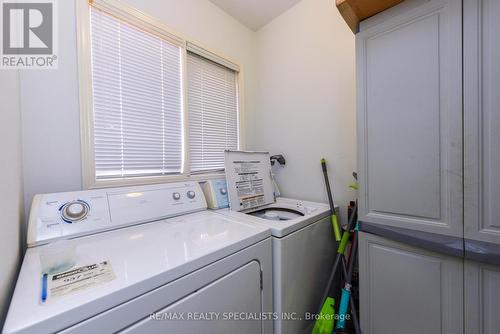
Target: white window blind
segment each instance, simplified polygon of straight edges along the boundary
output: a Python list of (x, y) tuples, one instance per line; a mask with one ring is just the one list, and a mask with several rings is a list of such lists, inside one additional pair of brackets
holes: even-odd
[(189, 138), (190, 168), (192, 172), (202, 172), (220, 170), (224, 170), (224, 150), (229, 149), (238, 150), (238, 101), (237, 72), (188, 51), (187, 59), (188, 77)]
[(93, 103), (95, 171), (97, 179), (119, 178), (135, 176), (151, 176), (180, 173), (183, 167), (182, 87), (181, 80), (181, 48), (158, 36), (140, 29), (98, 9), (91, 7), (91, 47)]

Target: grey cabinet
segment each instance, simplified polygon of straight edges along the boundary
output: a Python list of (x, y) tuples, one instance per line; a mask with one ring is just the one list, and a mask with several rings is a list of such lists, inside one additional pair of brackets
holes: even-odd
[(361, 326), (364, 334), (452, 334), (463, 333), (463, 261), (459, 258), (440, 254), (409, 246), (370, 234), (359, 232), (360, 272), (360, 304)]
[(466, 334), (497, 334), (500, 329), (500, 319), (499, 315), (500, 305), (500, 267), (475, 262), (465, 261), (465, 273), (464, 277), (465, 283), (464, 287), (465, 309), (464, 320), (465, 322)]
[[(500, 332), (500, 179), (500, 0), (407, 0), (400, 4), (363, 22), (357, 38), (358, 119), (359, 217), (363, 222), (390, 232), (382, 235), (393, 238), (398, 227), (425, 239), (416, 247), (360, 232), (360, 299), (361, 325), (365, 334), (392, 333), (446, 333), (491, 334)], [(431, 239), (461, 246), (456, 257), (421, 249), (430, 243), (425, 232), (435, 233)]]
[(463, 213), (462, 86), (462, 1), (452, 0), (408, 0), (363, 22), (356, 37), (357, 59), (358, 133), (358, 163), (360, 187), (359, 196), (359, 218), (365, 222), (394, 226), (458, 237), (463, 236)]
[[(498, 18), (500, 13), (500, 0), (464, 0), (463, 18), (464, 32), (464, 49), (463, 54), (464, 70), (463, 74), (464, 82), (464, 234), (466, 249), (466, 257), (499, 263), (500, 249), (500, 131), (500, 22)], [(500, 329), (500, 317), (498, 316), (500, 308), (500, 266), (466, 260), (464, 275), (465, 334), (497, 334)]]
[(464, 188), (465, 192), (464, 209), (464, 232), (466, 240), (487, 242), (500, 244), (500, 66), (500, 0), (464, 0), (464, 144), (465, 148), (464, 173)]

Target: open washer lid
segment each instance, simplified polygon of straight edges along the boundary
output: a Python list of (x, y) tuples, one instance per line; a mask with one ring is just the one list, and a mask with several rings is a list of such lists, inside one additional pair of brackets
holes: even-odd
[(269, 153), (265, 152), (233, 151), (226, 150), (225, 153), (225, 166), (228, 194), (230, 205), (230, 209), (236, 211), (244, 211), (253, 209), (276, 202), (271, 172), (271, 167)]

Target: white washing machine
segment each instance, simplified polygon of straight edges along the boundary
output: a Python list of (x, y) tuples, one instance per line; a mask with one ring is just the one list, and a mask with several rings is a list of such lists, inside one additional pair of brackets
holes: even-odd
[(248, 152), (226, 151), (226, 165), (227, 191), (219, 191), (229, 195), (230, 209), (222, 209), (215, 212), (242, 222), (246, 222), (268, 227), (272, 232), (273, 256), (273, 278), (274, 310), (280, 317), (275, 321), (274, 332), (281, 334), (306, 333), (312, 329), (313, 321), (306, 320), (307, 313), (316, 313), (330, 273), (332, 268), (337, 246), (330, 221), (330, 210), (328, 205), (274, 196), (272, 175), (269, 154), (262, 152)]
[(265, 316), (272, 311), (272, 267), (270, 230), (266, 227), (237, 222), (233, 219), (206, 210), (206, 203), (198, 183), (179, 183), (41, 195), (35, 197), (30, 215), (28, 245), (4, 327), (3, 333), (187, 333), (273, 333), (273, 323)]

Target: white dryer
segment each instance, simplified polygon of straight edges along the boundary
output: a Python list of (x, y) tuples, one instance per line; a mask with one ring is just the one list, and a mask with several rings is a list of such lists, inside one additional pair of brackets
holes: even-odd
[(30, 215), (28, 245), (4, 327), (3, 333), (175, 333), (272, 333), (274, 327), (268, 317), (272, 311), (272, 273), (270, 232), (268, 228), (242, 223), (206, 210), (206, 203), (198, 183), (179, 183), (41, 195), (35, 197)]
[(272, 232), (273, 254), (273, 278), (274, 310), (278, 315), (273, 331), (278, 334), (289, 334), (310, 332), (314, 321), (306, 319), (308, 314), (316, 313), (332, 267), (337, 245), (329, 218), (331, 209), (323, 203), (316, 203), (274, 196), (272, 175), (268, 152), (250, 152), (226, 151), (226, 165), (227, 191), (231, 208), (218, 210), (215, 212), (242, 222), (246, 222), (268, 227)]

